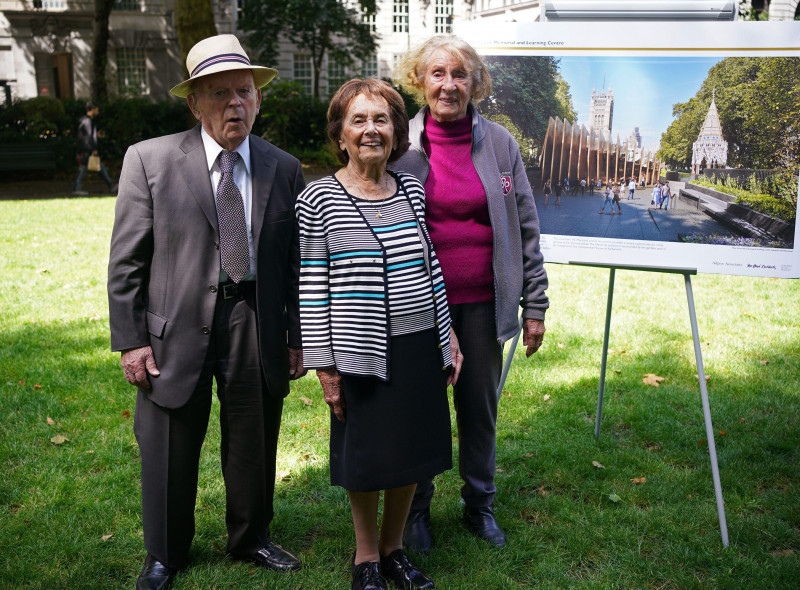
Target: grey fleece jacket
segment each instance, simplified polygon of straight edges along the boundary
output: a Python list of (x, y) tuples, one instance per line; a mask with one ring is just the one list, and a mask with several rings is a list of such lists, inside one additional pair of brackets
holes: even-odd
[[(505, 128), (486, 119), (470, 104), (469, 109), (472, 119), (472, 161), (486, 191), (490, 221), (493, 232), (493, 263), (495, 302), (496, 336), (501, 344), (514, 336), (519, 329), (517, 306), (521, 306), (523, 318), (543, 320), (549, 303), (545, 292), (548, 282), (539, 243), (540, 237), (538, 214), (517, 143)], [(430, 164), (422, 146), (422, 136), (428, 107), (424, 107), (410, 122), (410, 137), (411, 147), (407, 153), (389, 167), (411, 173), (424, 185), (430, 170)]]

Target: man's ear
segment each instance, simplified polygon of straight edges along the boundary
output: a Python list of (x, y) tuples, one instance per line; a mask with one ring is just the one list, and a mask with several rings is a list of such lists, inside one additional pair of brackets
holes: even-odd
[(201, 119), (201, 114), (197, 107), (197, 100), (194, 94), (189, 94), (186, 98), (188, 106), (197, 120), (200, 121)]

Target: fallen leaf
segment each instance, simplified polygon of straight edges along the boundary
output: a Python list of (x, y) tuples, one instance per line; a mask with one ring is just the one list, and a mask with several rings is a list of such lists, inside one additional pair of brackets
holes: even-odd
[[(709, 375), (705, 375), (705, 381), (709, 383), (710, 377)], [(694, 376), (699, 382), (699, 376), (700, 375), (696, 374)]]
[(67, 442), (69, 442), (69, 439), (60, 434), (58, 434), (51, 438), (50, 439), (51, 442), (57, 445), (61, 445)]
[(277, 473), (276, 476), (278, 480), (285, 481), (289, 479), (292, 473), (288, 470), (284, 470)]
[(593, 466), (599, 469), (605, 469), (605, 466), (599, 462), (595, 460), (593, 460), (592, 463)]
[(42, 385), (38, 384), (35, 384), (33, 387), (33, 389), (42, 389)]
[(496, 472), (501, 473), (506, 473), (506, 470), (505, 470), (501, 468), (496, 468)]
[(748, 420), (744, 417), (742, 417), (739, 419), (739, 423), (744, 423)]
[(549, 495), (550, 492), (546, 490), (545, 491), (544, 485), (543, 485), (538, 488), (537, 492), (539, 495), (544, 497), (545, 496)]
[(300, 396), (299, 398), (301, 402), (305, 405), (310, 406), (313, 404), (313, 400), (310, 400), (312, 399), (306, 397)]
[(618, 503), (622, 500), (621, 499), (616, 493), (612, 493), (608, 495), (608, 499), (612, 501), (613, 502)]
[(633, 478), (632, 477), (631, 482), (636, 485), (646, 483), (646, 477), (641, 477), (639, 478)]
[(96, 452), (93, 450), (89, 450), (85, 452), (87, 453), (85, 454), (89, 454), (92, 455)]
[(698, 446), (705, 446), (706, 444), (706, 440), (704, 439), (700, 439), (698, 442)]
[(101, 320), (102, 318), (103, 317), (99, 314), (95, 314), (95, 315), (90, 317), (89, 320), (90, 321), (92, 322)]
[(217, 541), (214, 541), (213, 544), (214, 548), (219, 552), (222, 553), (226, 553), (228, 552), (224, 551)]
[(131, 415), (129, 410), (125, 409), (121, 414), (122, 418), (130, 418)]
[(543, 397), (543, 401), (547, 402), (548, 401), (550, 400), (551, 396), (549, 394), (545, 394)]
[(301, 427), (303, 428), (307, 427), (307, 424), (303, 423), (301, 423)]
[(613, 370), (616, 374), (621, 375), (622, 371), (618, 369), (613, 369)]
[(760, 365), (765, 366), (769, 364), (769, 360), (765, 360), (767, 359), (763, 360), (760, 360)]
[(655, 451), (660, 450), (661, 447), (657, 444), (651, 444), (647, 446), (647, 449), (651, 451)]
[(642, 382), (647, 385), (651, 385), (656, 387), (660, 387), (660, 382), (664, 381), (665, 378), (658, 376), (654, 374), (644, 374), (643, 377)]
[(48, 425), (55, 425), (55, 421), (50, 417), (48, 416), (46, 420)]
[(23, 380), (21, 380), (17, 383), (22, 386), (23, 385), (25, 385), (25, 381)]
[(757, 319), (753, 315), (746, 313), (741, 314), (752, 319)]
[(558, 343), (557, 346), (559, 349), (563, 349), (564, 347), (564, 345), (560, 343)]
[(726, 431), (722, 430), (719, 430), (719, 434), (722, 438), (723, 437), (727, 435)]
[(687, 499), (692, 499), (692, 494), (687, 494)]
[(772, 552), (772, 555), (776, 557), (784, 557), (793, 556), (795, 552), (791, 549), (784, 549), (784, 550)]
[(109, 541), (110, 539), (114, 537), (114, 536), (113, 532), (112, 534), (104, 535), (101, 536), (102, 541), (105, 542)]
[(532, 453), (527, 453), (526, 452), (525, 457), (529, 458), (534, 456), (534, 454)]

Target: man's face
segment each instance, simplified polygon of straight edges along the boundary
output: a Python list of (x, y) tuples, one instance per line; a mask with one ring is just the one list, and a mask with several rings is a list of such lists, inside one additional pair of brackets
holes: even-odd
[(206, 132), (223, 148), (233, 150), (248, 136), (260, 107), (261, 91), (254, 87), (251, 70), (241, 69), (222, 72), (199, 78), (193, 85), (193, 93), (187, 97), (187, 101), (194, 115), (202, 124)]

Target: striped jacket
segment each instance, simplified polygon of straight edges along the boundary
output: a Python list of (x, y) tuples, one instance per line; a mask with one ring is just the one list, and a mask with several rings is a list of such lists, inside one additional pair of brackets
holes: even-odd
[[(297, 199), (295, 210), (298, 218), (301, 262), (300, 271), (300, 312), (304, 367), (315, 369), (335, 367), (340, 373), (361, 376), (373, 376), (384, 381), (389, 381), (390, 325), (388, 309), (386, 254), (380, 242), (355, 203), (335, 178), (329, 176), (309, 184)], [(442, 367), (445, 371), (451, 364), (450, 339), (450, 319), (441, 271), (424, 220), (424, 188), (411, 174), (394, 173), (400, 193), (406, 196), (418, 221), (417, 229), (423, 246), (425, 261), (431, 280)]]

